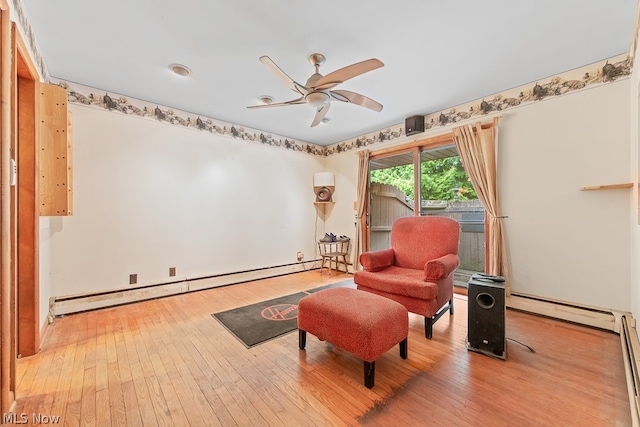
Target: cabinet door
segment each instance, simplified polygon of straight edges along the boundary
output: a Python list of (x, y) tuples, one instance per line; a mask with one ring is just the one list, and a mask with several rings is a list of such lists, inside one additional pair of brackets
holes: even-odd
[(39, 88), (38, 110), (39, 115), (38, 142), (39, 186), (40, 216), (66, 216), (71, 214), (71, 198), (72, 194), (71, 175), (71, 138), (69, 130), (69, 124), (70, 118), (68, 113), (67, 96), (67, 91), (56, 85), (40, 83)]

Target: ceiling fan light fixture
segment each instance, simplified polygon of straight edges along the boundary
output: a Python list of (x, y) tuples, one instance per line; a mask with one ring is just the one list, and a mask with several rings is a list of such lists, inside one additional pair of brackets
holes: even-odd
[(327, 114), (333, 100), (361, 106), (379, 112), (383, 107), (380, 103), (358, 93), (345, 90), (333, 90), (334, 87), (350, 79), (381, 67), (384, 65), (379, 59), (373, 58), (346, 66), (323, 76), (319, 71), (319, 67), (324, 63), (325, 59), (324, 55), (317, 53), (310, 55), (309, 60), (315, 68), (315, 73), (308, 78), (306, 84), (302, 85), (296, 82), (281, 69), (266, 55), (260, 56), (260, 61), (278, 78), (300, 97), (286, 102), (272, 102), (265, 96), (258, 98), (264, 104), (250, 106), (246, 108), (276, 107), (301, 104), (306, 104), (316, 109), (315, 114), (310, 126), (312, 128), (328, 122)]
[(329, 97), (326, 93), (320, 92), (313, 92), (308, 94), (305, 98), (308, 104), (316, 108), (320, 108), (329, 103)]
[(169, 69), (176, 74), (183, 77), (187, 77), (191, 75), (192, 74), (192, 70), (184, 65), (175, 63), (169, 65)]

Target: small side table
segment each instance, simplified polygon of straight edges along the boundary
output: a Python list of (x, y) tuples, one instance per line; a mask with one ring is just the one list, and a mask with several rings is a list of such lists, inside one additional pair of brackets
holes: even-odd
[(331, 276), (332, 266), (332, 260), (335, 264), (335, 270), (338, 271), (338, 266), (341, 257), (346, 272), (348, 272), (348, 265), (346, 257), (349, 253), (350, 247), (350, 239), (349, 241), (323, 242), (318, 242), (319, 254), (322, 258), (321, 265), (321, 269), (320, 273), (322, 273), (326, 263), (328, 260), (329, 272)]

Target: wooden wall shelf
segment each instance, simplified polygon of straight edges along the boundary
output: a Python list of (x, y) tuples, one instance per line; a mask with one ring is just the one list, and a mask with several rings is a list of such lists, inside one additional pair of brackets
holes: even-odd
[(581, 187), (579, 191), (603, 190), (614, 189), (631, 188), (635, 185), (632, 183), (623, 183), (621, 184), (602, 185), (596, 186), (591, 186)]

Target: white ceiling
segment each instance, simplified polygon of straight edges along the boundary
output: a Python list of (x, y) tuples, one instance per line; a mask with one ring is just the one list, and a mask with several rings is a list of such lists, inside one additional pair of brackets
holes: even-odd
[[(429, 114), (628, 52), (632, 40), (636, 0), (457, 0), (451, 1), (416, 0), (394, 1), (370, 0), (276, 1), (254, 0), (219, 1), (189, 0), (120, 0), (100, 1), (74, 0), (22, 0), (50, 76), (200, 115), (320, 145), (328, 145), (397, 124), (414, 114)], [(299, 97), (258, 60), (265, 54), (292, 78), (303, 85), (314, 70), (307, 57), (316, 51), (326, 56), (321, 75), (366, 59), (377, 57), (385, 66), (347, 81), (335, 88), (361, 93), (385, 105), (380, 113), (354, 105), (332, 101), (328, 123), (310, 128), (316, 110), (306, 104), (262, 109), (245, 108), (259, 103), (260, 95), (271, 95), (278, 103)], [(194, 71), (190, 78), (179, 77), (168, 70), (170, 63), (183, 63)]]

